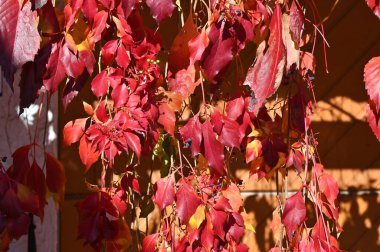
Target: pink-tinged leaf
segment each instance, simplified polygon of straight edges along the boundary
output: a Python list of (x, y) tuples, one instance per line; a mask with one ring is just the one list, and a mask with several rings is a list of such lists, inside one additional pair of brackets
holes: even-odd
[(109, 87), (108, 88), (108, 83), (107, 70), (105, 69), (97, 75), (94, 78), (91, 84), (91, 89), (94, 94), (98, 97), (104, 96), (107, 92)]
[(375, 111), (375, 106), (373, 102), (371, 101), (369, 106), (368, 104), (366, 109), (367, 115), (367, 119), (370, 126), (373, 132), (379, 141), (380, 141), (380, 123), (379, 116), (378, 112)]
[[(214, 131), (218, 134), (218, 141), (222, 143), (224, 145), (230, 147), (240, 147), (240, 144), (244, 136), (239, 130), (239, 124), (235, 121), (229, 118), (222, 115), (216, 110), (212, 113), (211, 119), (211, 123), (212, 123), (214, 127)], [(219, 128), (215, 126), (219, 124), (220, 124), (220, 130)]]
[(320, 191), (325, 195), (329, 203), (333, 206), (335, 205), (335, 200), (337, 199), (339, 192), (339, 190), (337, 182), (332, 176), (325, 172), (323, 172), (321, 176), (318, 177), (318, 183)]
[(80, 62), (84, 63), (83, 64), (86, 68), (90, 76), (91, 75), (92, 75), (94, 68), (94, 66), (96, 62), (94, 55), (92, 51), (88, 49), (83, 50), (79, 51), (78, 57)]
[(282, 80), (285, 63), (285, 49), (282, 38), (282, 15), (280, 6), (277, 4), (274, 10), (269, 27), (270, 31), (270, 35), (268, 43), (269, 47), (265, 53), (259, 55), (255, 63), (249, 68), (244, 84), (249, 86), (253, 92), (255, 97), (253, 98), (254, 107), (252, 110), (256, 115), (266, 99), (273, 95), (277, 90)]
[(167, 176), (169, 177), (162, 178), (157, 181), (155, 185), (155, 193), (152, 198), (152, 200), (156, 203), (160, 210), (163, 210), (166, 206), (171, 205), (174, 201), (175, 195), (174, 188), (175, 184), (175, 180), (173, 176)]
[[(221, 175), (225, 174), (224, 163), (224, 148), (221, 143), (217, 140), (211, 124), (209, 120), (206, 120), (202, 125), (202, 132), (204, 147), (205, 157), (209, 166), (210, 166), (214, 173), (215, 174), (220, 176)], [(195, 131), (194, 127), (192, 130)]]
[(62, 55), (62, 50), (61, 43), (54, 43), (52, 46), (52, 51), (50, 57), (46, 66), (46, 72), (44, 78), (43, 83), (46, 89), (52, 93), (53, 93), (58, 90), (59, 84), (64, 80), (65, 76), (65, 68), (60, 59), (61, 59)]
[(88, 71), (85, 69), (81, 75), (77, 78), (70, 78), (69, 80), (64, 87), (62, 96), (62, 100), (64, 108), (65, 112), (68, 106), (78, 94), (86, 83), (90, 76), (89, 75)]
[(120, 43), (120, 44), (117, 51), (117, 55), (115, 59), (117, 64), (122, 68), (127, 68), (129, 64), (131, 59), (130, 58), (129, 53), (126, 49), (122, 43)]
[(142, 252), (158, 252), (158, 249), (156, 248), (158, 240), (159, 234), (157, 233), (155, 234), (149, 235), (144, 238), (142, 244)]
[(175, 112), (169, 107), (167, 103), (161, 103), (159, 106), (160, 116), (159, 114), (158, 123), (160, 124), (164, 127), (165, 131), (169, 133), (170, 135), (174, 136), (175, 123), (176, 121)]
[(102, 62), (103, 64), (108, 66), (112, 65), (113, 58), (115, 57), (116, 51), (118, 47), (118, 40), (110, 40), (103, 46), (101, 51), (102, 57)]
[(118, 108), (125, 105), (127, 101), (129, 96), (129, 92), (128, 87), (124, 84), (122, 84), (118, 86), (113, 90), (111, 95), (113, 100), (114, 100), (114, 106)]
[(260, 156), (261, 156), (262, 152), (262, 145), (260, 140), (254, 139), (256, 140), (254, 140), (247, 144), (246, 151), (246, 163), (248, 163), (256, 159)]
[(213, 249), (214, 239), (214, 233), (211, 221), (211, 219), (208, 213), (207, 212), (206, 217), (207, 221), (206, 224), (201, 232), (201, 241), (202, 245), (206, 248), (206, 251), (211, 251), (212, 247)]
[(300, 189), (297, 193), (292, 196), (288, 198), (287, 198), (282, 217), (282, 223), (285, 225), (287, 234), (289, 240), (292, 240), (295, 235), (296, 231), (301, 224), (305, 221), (306, 217), (306, 208), (305, 203), (302, 196), (301, 190)]
[(366, 0), (367, 4), (377, 17), (380, 19), (380, 2), (377, 0)]
[(78, 141), (83, 136), (85, 129), (86, 122), (88, 118), (82, 118), (72, 121), (69, 122), (64, 126), (63, 131), (63, 140), (64, 144), (68, 146)]
[(295, 42), (299, 45), (301, 40), (301, 36), (302, 28), (304, 24), (305, 19), (303, 11), (299, 8), (296, 1), (293, 1), (293, 2), (290, 9), (290, 23), (289, 28), (290, 26), (290, 31), (292, 32), (292, 36)]
[(370, 98), (375, 104), (377, 114), (380, 110), (380, 55), (379, 57), (375, 57), (370, 60), (366, 65), (364, 71), (364, 75), (365, 87)]
[(284, 13), (282, 17), (283, 35), (283, 40), (286, 50), (286, 72), (288, 73), (292, 70), (299, 69), (300, 55), (299, 49), (296, 43), (292, 38), (291, 35), (290, 25), (291, 19), (290, 21), (290, 16)]
[(215, 234), (219, 236), (222, 240), (225, 240), (226, 232), (226, 231), (224, 228), (228, 218), (228, 216), (227, 212), (223, 211), (219, 211), (213, 208), (211, 208), (210, 212), (211, 220)]
[(139, 159), (141, 152), (141, 145), (139, 137), (135, 134), (130, 132), (125, 132), (126, 139), (125, 140), (127, 143), (128, 147), (132, 149), (132, 150), (136, 155)]
[(139, 3), (142, 3), (138, 0), (121, 0), (123, 12), (124, 12), (125, 18), (129, 18), (128, 17), (132, 12), (132, 11), (136, 9), (136, 5)]
[(157, 24), (158, 24), (165, 19), (171, 16), (175, 8), (174, 0), (146, 0), (146, 5), (150, 8), (150, 12), (153, 18), (156, 20)]
[(61, 61), (63, 65), (67, 75), (71, 77), (76, 78), (82, 73), (85, 67), (85, 66), (84, 62), (80, 61), (78, 57), (72, 52), (70, 50), (67, 46), (66, 43), (62, 48), (60, 60)]
[(186, 98), (191, 95), (194, 91), (196, 87), (200, 83), (199, 81), (195, 82), (195, 69), (193, 65), (190, 65), (187, 69), (183, 69), (179, 71), (175, 74), (175, 79), (169, 78), (168, 82), (168, 86), (170, 90), (178, 93), (184, 98)]
[(198, 116), (197, 116), (190, 119), (189, 120), (185, 126), (180, 129), (180, 133), (182, 140), (185, 144), (185, 147), (190, 147), (192, 152), (192, 156), (194, 157), (199, 154), (201, 149), (202, 135), (202, 127)]
[(190, 65), (192, 65), (196, 62), (200, 60), (201, 60), (203, 54), (205, 50), (209, 43), (209, 40), (206, 32), (205, 29), (202, 29), (201, 33), (199, 34), (188, 42), (188, 46), (190, 55)]
[(57, 195), (54, 198), (59, 205), (62, 206), (64, 200), (65, 184), (66, 180), (64, 167), (63, 167), (62, 163), (53, 156), (48, 153), (46, 153), (46, 179), (47, 189), (52, 193)]
[(86, 136), (83, 136), (80, 141), (79, 148), (79, 155), (83, 164), (86, 166), (86, 172), (99, 158), (99, 153), (96, 149), (96, 146), (92, 145), (87, 139)]
[(233, 120), (237, 120), (242, 114), (244, 110), (245, 106), (244, 98), (243, 97), (240, 97), (236, 98), (227, 102), (226, 109), (226, 113), (228, 117), (229, 118)]
[(190, 63), (189, 59), (190, 55), (188, 43), (192, 39), (198, 34), (197, 27), (193, 20), (193, 16), (191, 11), (184, 25), (179, 32), (175, 38), (172, 44), (168, 58), (168, 65), (169, 69), (172, 73), (176, 73), (182, 69), (187, 69)]
[(195, 212), (198, 206), (202, 203), (199, 197), (194, 191), (193, 187), (189, 184), (187, 183), (183, 183), (178, 189), (176, 193), (176, 210), (181, 221), (181, 223), (186, 225), (189, 221), (191, 217)]
[(95, 16), (98, 11), (97, 4), (96, 0), (83, 0), (82, 10), (83, 14), (89, 22), (90, 23), (92, 23)]
[(224, 72), (231, 62), (233, 58), (233, 54), (234, 40), (232, 36), (229, 31), (229, 23), (222, 21), (212, 24), (208, 36), (210, 41), (202, 56), (201, 62), (201, 66), (204, 72), (205, 77), (212, 83), (216, 84), (220, 79), (221, 74)]
[(35, 56), (37, 53), (40, 46), (40, 36), (37, 29), (38, 24), (37, 13), (32, 11), (31, 10), (31, 3), (27, 2), (22, 9), (18, 0), (7, 0), (0, 2), (0, 49), (1, 47), (0, 64), (4, 72), (4, 76), (11, 88), (13, 88), (14, 72), (24, 64), (29, 61), (33, 61)]
[(108, 18), (108, 14), (106, 11), (102, 10), (102, 11), (97, 12), (94, 17), (94, 22), (92, 27), (91, 34), (93, 38), (94, 42), (98, 42), (101, 38), (101, 35), (106, 26), (107, 18)]

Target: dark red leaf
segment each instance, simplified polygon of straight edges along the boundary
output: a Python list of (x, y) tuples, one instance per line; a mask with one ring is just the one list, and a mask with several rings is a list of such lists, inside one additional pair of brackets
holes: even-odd
[(0, 56), (0, 64), (4, 73), (4, 77), (13, 90), (14, 73), (25, 63), (29, 61), (33, 61), (36, 54), (40, 46), (40, 36), (37, 29), (38, 24), (37, 13), (31, 11), (31, 3), (27, 2), (22, 9), (18, 0), (0, 1), (0, 47), (2, 52)]
[(208, 36), (210, 41), (202, 56), (201, 62), (201, 66), (207, 79), (215, 85), (219, 80), (220, 75), (224, 72), (233, 59), (233, 52), (234, 40), (232, 36), (229, 31), (229, 23), (222, 20), (220, 22), (212, 24)]
[(152, 198), (152, 199), (157, 205), (160, 209), (161, 210), (163, 210), (166, 206), (170, 205), (174, 202), (175, 192), (174, 193), (175, 180), (173, 176), (167, 176), (169, 177), (162, 178), (157, 181), (155, 185), (155, 193)]
[(169, 69), (172, 73), (176, 73), (182, 69), (188, 68), (190, 61), (189, 59), (190, 55), (188, 43), (192, 39), (198, 34), (197, 28), (193, 20), (192, 12), (191, 11), (184, 25), (179, 32), (175, 38), (172, 44), (169, 55), (168, 59), (168, 63)]
[[(216, 110), (214, 110), (214, 111), (211, 118), (211, 123), (212, 123), (214, 127), (214, 131), (219, 135), (218, 140), (219, 141), (224, 145), (230, 147), (235, 147), (239, 148), (242, 140), (244, 136), (239, 130), (239, 124), (235, 121), (229, 118), (222, 115)], [(220, 123), (221, 124), (220, 129), (216, 129), (216, 125)]]
[(228, 215), (226, 211), (220, 211), (213, 208), (211, 208), (210, 213), (212, 223), (215, 234), (219, 236), (222, 240), (225, 240), (226, 232), (227, 231), (223, 228), (226, 224), (228, 217)]
[(297, 193), (292, 196), (288, 198), (287, 198), (282, 217), (282, 223), (285, 225), (287, 234), (289, 240), (292, 240), (298, 227), (305, 221), (306, 217), (306, 208), (305, 203), (302, 196), (301, 190), (300, 189)]
[(197, 208), (201, 203), (201, 201), (199, 197), (194, 191), (193, 187), (189, 184), (187, 183), (183, 183), (178, 189), (176, 193), (176, 210), (180, 219), (182, 224), (187, 224), (191, 217), (195, 212)]
[(82, 10), (83, 14), (90, 23), (92, 23), (95, 16), (98, 10), (97, 5), (97, 4), (96, 0), (83, 0)]
[(70, 78), (68, 82), (66, 84), (63, 90), (62, 98), (62, 102), (64, 107), (65, 112), (66, 111), (68, 106), (79, 93), (80, 92), (87, 82), (90, 76), (87, 70), (85, 69), (81, 75), (77, 78)]
[[(206, 120), (202, 125), (202, 133), (204, 146), (205, 156), (206, 159), (208, 164), (216, 175), (221, 175), (225, 174), (224, 163), (224, 148), (218, 140), (217, 140), (211, 124), (209, 120)], [(192, 130), (195, 131), (194, 127)]]
[(206, 224), (203, 228), (201, 232), (201, 241), (202, 245), (206, 248), (206, 251), (211, 251), (212, 247), (213, 249), (214, 237), (214, 233), (211, 221), (211, 219), (208, 213), (206, 214), (207, 220)]
[(136, 5), (139, 3), (142, 3), (138, 0), (121, 0), (123, 12), (124, 12), (125, 18), (129, 18), (128, 17), (132, 12), (132, 11), (136, 9)]
[[(282, 38), (282, 15), (280, 6), (277, 4), (274, 10), (269, 27), (270, 31), (270, 35), (268, 43), (269, 47), (265, 53), (260, 53), (254, 64), (250, 67), (244, 84), (250, 87), (254, 94), (253, 100), (254, 108), (249, 110), (257, 115), (258, 111), (265, 101), (268, 98), (276, 92), (282, 80), (285, 64), (285, 49)], [(262, 43), (259, 47), (264, 45)], [(263, 48), (259, 49), (263, 51)]]
[(64, 200), (65, 184), (66, 180), (64, 167), (63, 167), (62, 163), (53, 156), (48, 153), (46, 153), (46, 182), (48, 190), (52, 193), (56, 195), (55, 199), (57, 203), (61, 206), (62, 206)]
[(180, 134), (183, 142), (185, 142), (185, 147), (190, 147), (192, 152), (192, 156), (194, 157), (199, 154), (201, 149), (202, 135), (202, 130), (198, 115), (189, 119), (189, 120), (185, 126), (180, 129)]
[(152, 16), (156, 21), (157, 23), (158, 24), (165, 19), (171, 16), (175, 8), (174, 0), (146, 0), (146, 5), (150, 8), (150, 12)]

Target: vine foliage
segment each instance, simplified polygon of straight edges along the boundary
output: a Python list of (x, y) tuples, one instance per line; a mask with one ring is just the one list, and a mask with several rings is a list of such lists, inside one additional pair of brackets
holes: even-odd
[[(315, 70), (314, 46), (318, 33), (324, 39), (317, 8), (313, 0), (286, 0), (282, 1), (248, 0), (175, 1), (169, 0), (69, 0), (54, 7), (51, 0), (9, 0), (0, 2), (0, 46), (3, 50), (0, 61), (4, 76), (13, 90), (15, 71), (21, 68), (21, 94), (20, 113), (42, 95), (50, 96), (59, 90), (64, 108), (68, 107), (85, 86), (90, 86), (95, 99), (82, 102), (86, 116), (67, 122), (63, 130), (64, 145), (76, 147), (85, 171), (100, 168), (99, 180), (90, 185), (91, 193), (76, 205), (80, 218), (77, 236), (98, 251), (123, 251), (127, 250), (158, 251), (249, 251), (243, 240), (244, 233), (254, 231), (252, 224), (247, 221), (242, 193), (248, 180), (276, 179), (278, 187), (278, 206), (273, 215), (272, 227), (276, 246), (269, 251), (340, 251), (336, 237), (342, 230), (338, 222), (338, 184), (324, 169), (317, 150), (317, 142), (311, 127), (311, 118), (315, 105), (313, 86)], [(10, 241), (26, 234), (29, 222), (28, 213), (42, 218), (46, 199), (52, 195), (60, 206), (63, 201), (65, 178), (61, 163), (35, 143), (16, 149), (13, 155), (13, 166), (7, 169), (1, 165), (0, 178), (0, 213), (1, 251), (7, 250)], [(365, 81), (371, 100), (368, 112), (371, 127), (379, 139), (379, 59), (375, 58), (366, 65)], [(160, 214), (160, 226), (152, 233), (139, 231), (139, 218), (146, 218), (155, 208)], [(161, 166), (161, 178), (154, 182), (142, 183), (140, 176), (152, 171), (141, 164), (143, 159), (152, 159)], [(166, 40), (160, 34), (164, 25), (179, 23), (179, 31), (168, 48), (162, 47)], [(295, 194), (288, 193), (288, 176), (296, 177), (302, 184)], [(249, 170), (249, 178), (236, 177), (233, 170), (238, 164)], [(367, 0), (368, 5), (379, 15), (378, 1)], [(35, 160), (37, 155), (45, 157), (42, 165)], [(247, 61), (244, 55), (252, 55)]]

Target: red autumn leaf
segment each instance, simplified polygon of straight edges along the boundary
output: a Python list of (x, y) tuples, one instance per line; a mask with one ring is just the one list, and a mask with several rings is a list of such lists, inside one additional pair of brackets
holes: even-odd
[(219, 236), (222, 240), (225, 240), (226, 232), (226, 231), (224, 228), (228, 218), (228, 216), (227, 212), (223, 210), (221, 211), (214, 209), (216, 208), (211, 208), (210, 212), (211, 220), (215, 234)]
[(239, 148), (242, 140), (244, 136), (239, 130), (239, 124), (235, 121), (229, 118), (222, 115), (216, 110), (215, 109), (213, 113), (211, 116), (211, 123), (212, 123), (214, 127), (214, 131), (218, 134), (218, 141), (222, 143), (224, 145), (230, 147), (235, 147)]
[(106, 26), (107, 18), (108, 18), (108, 14), (106, 11), (102, 10), (102, 11), (97, 12), (94, 17), (94, 20), (93, 25), (91, 31), (91, 35), (93, 38), (94, 42), (98, 42), (101, 38), (101, 35)]
[(91, 84), (91, 89), (94, 94), (98, 97), (104, 96), (107, 92), (109, 87), (108, 88), (107, 74), (107, 70), (105, 69), (97, 75), (94, 78)]
[(99, 153), (96, 149), (96, 146), (92, 145), (87, 139), (86, 136), (83, 136), (80, 141), (79, 146), (79, 155), (82, 162), (86, 167), (86, 172), (99, 158)]
[(380, 2), (377, 0), (366, 0), (367, 4), (378, 18), (380, 19)]
[(299, 8), (296, 1), (293, 1), (293, 2), (290, 9), (290, 30), (292, 33), (293, 39), (299, 46), (301, 39), (301, 33), (305, 18), (304, 15), (303, 11)]
[(213, 249), (214, 239), (214, 233), (211, 221), (211, 218), (208, 213), (206, 213), (206, 217), (207, 221), (203, 228), (201, 232), (201, 243), (206, 249), (206, 251), (211, 251), (212, 247)]
[(373, 132), (379, 141), (380, 141), (380, 121), (379, 119), (380, 115), (375, 110), (375, 106), (373, 102), (371, 100), (369, 106), (368, 104), (366, 109), (367, 115), (367, 120)]
[(193, 187), (189, 184), (187, 183), (183, 183), (178, 189), (176, 193), (176, 210), (180, 219), (182, 224), (187, 224), (191, 217), (195, 212), (198, 206), (202, 203), (199, 197), (194, 191)]
[(140, 195), (140, 188), (138, 180), (136, 178), (129, 174), (125, 174), (122, 179), (121, 181), (121, 185), (123, 189), (127, 191), (128, 188), (130, 188), (136, 193)]
[(192, 39), (198, 34), (197, 27), (194, 22), (193, 19), (192, 11), (191, 11), (184, 25), (179, 32), (175, 38), (172, 44), (169, 55), (168, 60), (168, 65), (169, 69), (172, 73), (176, 73), (182, 69), (187, 69), (190, 63), (189, 59), (190, 55), (188, 43)]
[(205, 29), (202, 29), (201, 33), (196, 36), (188, 42), (188, 46), (190, 55), (190, 65), (192, 65), (196, 62), (200, 60), (201, 60), (203, 54), (207, 46), (208, 46), (209, 40), (206, 32)]
[(201, 62), (201, 66), (204, 72), (205, 77), (215, 85), (218, 81), (220, 76), (226, 69), (231, 62), (233, 58), (233, 52), (234, 40), (232, 36), (229, 31), (230, 26), (228, 22), (221, 20), (220, 22), (212, 24), (208, 36), (210, 41), (202, 56)]
[(205, 157), (207, 160), (208, 165), (209, 165), (216, 175), (221, 175), (225, 174), (224, 165), (224, 148), (222, 144), (217, 140), (211, 124), (209, 120), (206, 120), (202, 125), (202, 132), (204, 147)]
[(78, 55), (79, 61), (83, 63), (87, 70), (89, 74), (91, 76), (94, 70), (94, 66), (96, 62), (95, 57), (93, 53), (89, 48), (85, 48), (85, 49), (82, 50), (82, 49), (78, 51)]
[(104, 192), (94, 192), (81, 201), (76, 204), (77, 209), (80, 216), (79, 220), (80, 220), (78, 227), (78, 238), (83, 239), (98, 251), (99, 251), (102, 245), (103, 239), (108, 240), (113, 240), (116, 238), (119, 231), (119, 213), (117, 207), (113, 203), (111, 196)]
[(15, 0), (0, 1), (0, 45), (1, 51), (0, 60), (0, 64), (3, 70), (5, 79), (13, 89), (14, 72), (24, 64), (29, 61), (33, 61), (36, 54), (40, 46), (40, 36), (37, 29), (38, 24), (37, 13), (31, 11), (31, 3), (27, 2), (21, 9), (20, 2), (21, 1)]
[(244, 98), (243, 97), (240, 97), (236, 98), (227, 102), (226, 109), (226, 113), (228, 117), (229, 118), (233, 120), (237, 120), (242, 114), (244, 110), (245, 106)]
[(130, 62), (130, 60), (129, 51), (128, 53), (123, 43), (120, 43), (120, 44), (117, 50), (117, 55), (115, 59), (118, 65), (122, 68), (127, 68)]
[(96, 0), (83, 0), (82, 10), (83, 14), (90, 23), (92, 23), (95, 16), (98, 11), (97, 4)]
[(335, 205), (335, 200), (337, 199), (339, 192), (339, 190), (338, 185), (336, 181), (332, 176), (325, 172), (323, 172), (318, 178), (318, 183), (320, 191), (325, 195), (329, 203), (333, 206)]
[(159, 105), (159, 109), (160, 113), (158, 120), (158, 123), (162, 125), (167, 132), (171, 135), (174, 136), (175, 123), (176, 121), (175, 112), (169, 107), (167, 103), (162, 103)]
[(303, 52), (302, 50), (300, 57), (300, 68), (302, 72), (302, 74), (304, 77), (309, 69), (312, 73), (315, 73), (316, 62), (313, 54), (309, 52)]
[(52, 49), (50, 57), (46, 66), (46, 72), (44, 78), (43, 83), (46, 89), (52, 93), (53, 93), (58, 90), (59, 84), (64, 80), (65, 76), (65, 68), (60, 59), (61, 59), (62, 55), (62, 50), (61, 43), (55, 43), (52, 45)]
[(170, 205), (174, 202), (175, 192), (174, 193), (175, 180), (173, 176), (167, 176), (169, 177), (162, 178), (157, 181), (155, 185), (155, 192), (152, 198), (152, 200), (156, 203), (160, 210), (163, 210), (166, 206)]
[(132, 11), (136, 9), (136, 5), (140, 3), (142, 3), (138, 0), (121, 0), (122, 8), (126, 19), (132, 12)]
[(189, 120), (185, 126), (180, 129), (180, 134), (183, 142), (185, 142), (185, 147), (190, 147), (192, 152), (192, 156), (194, 157), (199, 154), (201, 149), (202, 135), (202, 127), (198, 116), (196, 116), (189, 119)]
[(110, 40), (103, 46), (101, 51), (102, 55), (102, 63), (105, 65), (110, 66), (112, 63), (113, 58), (115, 57), (116, 51), (118, 47), (118, 40)]
[(72, 121), (69, 122), (64, 126), (63, 131), (63, 135), (64, 133), (63, 140), (64, 144), (68, 146), (78, 141), (83, 136), (85, 129), (85, 125), (88, 118), (82, 118)]
[(370, 98), (375, 103), (376, 113), (380, 112), (380, 57), (373, 57), (366, 65), (364, 71), (364, 75), (365, 87)]
[(186, 98), (192, 94), (193, 94), (196, 87), (200, 83), (199, 81), (195, 82), (195, 69), (193, 65), (190, 65), (187, 69), (183, 69), (179, 71), (175, 74), (175, 78), (169, 78), (168, 82), (168, 86), (170, 91), (173, 91), (179, 94), (184, 98)]
[(127, 143), (128, 147), (132, 149), (132, 150), (137, 156), (139, 159), (141, 152), (141, 145), (139, 137), (134, 133), (126, 131), (124, 134), (125, 134), (125, 140)]
[(256, 139), (251, 142), (247, 144), (246, 151), (246, 163), (248, 163), (256, 159), (260, 156), (261, 156), (262, 152), (262, 145), (260, 140), (259, 140)]
[(122, 84), (118, 86), (112, 91), (111, 96), (114, 101), (114, 106), (118, 108), (121, 107), (125, 105), (127, 101), (129, 96), (129, 92), (128, 87), (124, 84)]
[(46, 182), (48, 190), (52, 193), (56, 195), (55, 199), (57, 203), (61, 206), (62, 206), (64, 200), (65, 184), (66, 180), (64, 167), (63, 167), (62, 163), (53, 156), (48, 153), (46, 153)]
[(80, 60), (68, 47), (66, 43), (61, 49), (61, 53), (62, 53), (59, 60), (61, 61), (64, 67), (66, 74), (71, 77), (76, 78), (82, 73), (85, 67), (85, 66), (84, 62), (80, 61)]
[(159, 235), (158, 233), (150, 235), (149, 235), (144, 238), (142, 244), (142, 252), (158, 252), (158, 249), (156, 249), (157, 244)]
[(289, 240), (292, 240), (298, 227), (305, 221), (306, 217), (306, 208), (305, 203), (302, 196), (301, 190), (300, 189), (297, 193), (292, 196), (288, 198), (287, 198), (282, 217), (282, 223), (285, 225), (287, 234)]
[(171, 16), (175, 8), (174, 0), (146, 0), (146, 5), (150, 8), (150, 12), (152, 16), (158, 24), (165, 19)]
[(269, 27), (270, 31), (270, 35), (268, 43), (269, 47), (265, 53), (259, 55), (255, 63), (249, 68), (244, 84), (250, 87), (254, 94), (254, 107), (252, 111), (256, 114), (267, 98), (274, 94), (278, 88), (282, 80), (285, 63), (285, 49), (282, 38), (282, 15), (280, 6), (277, 4), (274, 10)]

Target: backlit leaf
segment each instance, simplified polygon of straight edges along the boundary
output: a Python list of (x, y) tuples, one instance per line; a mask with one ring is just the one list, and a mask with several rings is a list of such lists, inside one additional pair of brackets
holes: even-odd
[(174, 187), (175, 181), (173, 176), (167, 176), (169, 177), (162, 178), (157, 181), (155, 185), (155, 193), (152, 198), (152, 199), (157, 205), (160, 209), (161, 210), (163, 210), (166, 206), (171, 205), (174, 201), (175, 194), (174, 189)]
[(187, 224), (192, 215), (193, 215), (198, 207), (201, 203), (201, 201), (199, 197), (194, 191), (193, 187), (189, 184), (187, 183), (183, 183), (178, 189), (176, 193), (176, 210), (180, 219), (182, 224)]
[(193, 229), (198, 229), (205, 219), (205, 205), (202, 204), (198, 206), (195, 212), (191, 217), (189, 221), (189, 226)]
[(364, 74), (365, 87), (370, 98), (375, 103), (376, 107), (377, 114), (380, 110), (380, 57), (374, 57), (367, 63), (365, 67)]
[(157, 23), (158, 24), (165, 19), (171, 16), (175, 8), (174, 0), (146, 0), (146, 5), (150, 8), (150, 12), (152, 16), (156, 21)]
[(297, 193), (287, 199), (286, 202), (283, 212), (282, 218), (282, 222), (285, 226), (286, 228), (286, 232), (289, 239), (290, 240), (292, 240), (298, 227), (305, 221), (306, 217), (306, 208), (305, 203), (302, 196), (301, 190), (300, 189)]

